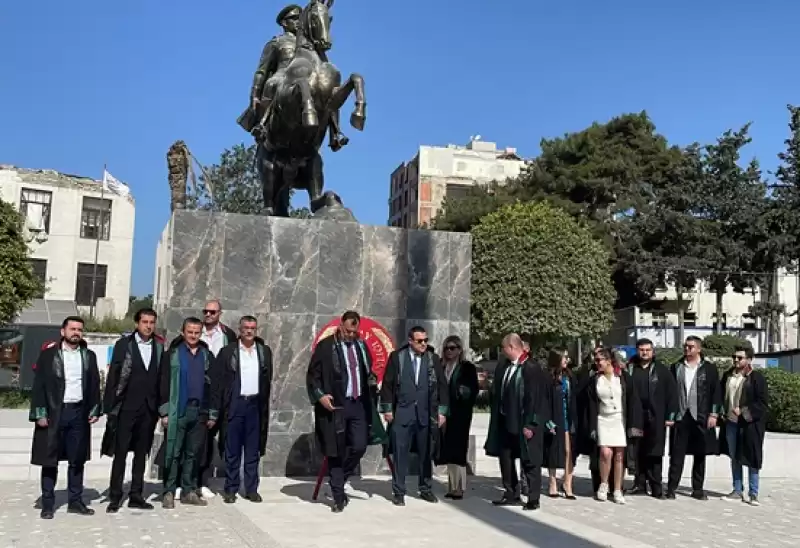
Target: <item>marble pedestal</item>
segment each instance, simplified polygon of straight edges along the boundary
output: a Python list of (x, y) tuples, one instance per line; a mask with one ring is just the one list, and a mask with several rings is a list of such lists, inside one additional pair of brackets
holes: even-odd
[[(235, 328), (240, 316), (250, 313), (259, 319), (259, 334), (273, 350), (275, 365), (267, 455), (263, 458), (262, 474), (266, 476), (315, 476), (321, 462), (313, 435), (313, 412), (304, 383), (313, 340), (324, 326), (350, 308), (382, 324), (398, 345), (403, 345), (410, 327), (418, 324), (424, 326), (437, 350), (445, 337), (453, 333), (469, 341), (471, 238), (468, 234), (406, 229), (313, 219), (296, 219), (194, 211), (175, 211), (162, 235), (157, 254), (155, 303), (170, 337), (177, 335), (184, 317), (197, 316), (208, 299), (220, 298), (223, 308), (222, 321)], [(363, 474), (379, 473), (382, 467), (375, 455), (364, 460)]]

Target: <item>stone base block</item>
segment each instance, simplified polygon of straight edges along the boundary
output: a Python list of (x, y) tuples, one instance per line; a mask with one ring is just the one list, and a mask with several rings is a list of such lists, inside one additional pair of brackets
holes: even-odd
[(164, 231), (157, 251), (155, 304), (169, 339), (177, 334), (185, 317), (198, 316), (208, 299), (220, 299), (223, 307), (222, 321), (235, 328), (239, 318), (245, 314), (257, 317), (260, 335), (273, 350), (274, 364), (269, 441), (261, 472), (268, 476), (314, 476), (321, 462), (314, 445), (312, 411), (306, 388), (306, 372), (315, 340), (328, 323), (350, 308), (380, 324), (391, 339), (376, 362), (385, 362), (389, 352), (406, 342), (408, 328), (417, 324), (427, 328), (432, 344), (438, 348), (446, 336), (455, 334), (469, 341), (471, 236), (466, 234), (372, 226), (315, 219), (297, 219), (177, 210)]

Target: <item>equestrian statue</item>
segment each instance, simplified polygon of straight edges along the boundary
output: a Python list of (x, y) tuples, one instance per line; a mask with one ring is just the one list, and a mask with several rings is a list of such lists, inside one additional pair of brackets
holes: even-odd
[(344, 83), (337, 67), (328, 61), (327, 53), (332, 47), (330, 29), (332, 18), (329, 11), (335, 0), (310, 0), (306, 6), (290, 5), (280, 11), (276, 20), (285, 33), (275, 37), (265, 45), (253, 80), (248, 107), (237, 121), (241, 127), (253, 135), (257, 143), (256, 162), (263, 189), (263, 215), (289, 216), (291, 189), (304, 189), (308, 192), (311, 213), (321, 217), (329, 208), (342, 209), (342, 203), (334, 193), (324, 193), (323, 161), (319, 151), (327, 132), (329, 136), (329, 145), (334, 152), (348, 144), (348, 138), (340, 131), (339, 110), (351, 94), (355, 92), (355, 107), (350, 118), (351, 125), (359, 131), (363, 130), (366, 120), (366, 99), (363, 77), (352, 73)]

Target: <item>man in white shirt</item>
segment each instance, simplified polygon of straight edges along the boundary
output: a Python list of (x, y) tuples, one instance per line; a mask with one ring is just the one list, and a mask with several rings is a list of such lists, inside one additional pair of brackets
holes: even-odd
[(30, 419), (35, 425), (32, 448), (31, 464), (41, 466), (41, 519), (50, 519), (54, 518), (55, 502), (55, 487), (57, 480), (59, 460), (68, 461), (68, 513), (93, 516), (94, 512), (82, 501), (84, 468), (91, 455), (91, 436), (90, 425), (96, 423), (101, 413), (101, 399), (100, 380), (95, 353), (88, 349), (82, 338), (84, 323), (80, 317), (68, 317), (62, 322), (60, 343), (45, 348), (36, 361), (35, 374), (31, 397)]
[(230, 343), (220, 351), (213, 367), (211, 376), (212, 396), (212, 407), (219, 410), (220, 444), (225, 462), (226, 476), (223, 499), (227, 503), (234, 503), (240, 487), (240, 468), (244, 457), (244, 497), (251, 502), (261, 503), (262, 499), (258, 492), (260, 457), (265, 454), (269, 419), (269, 404), (273, 371), (272, 350), (256, 335), (258, 328), (256, 317), (247, 315), (241, 318), (239, 324), (239, 340)]
[(679, 484), (687, 454), (693, 455), (693, 460), (691, 481), (692, 487), (692, 497), (698, 500), (708, 500), (704, 490), (706, 455), (714, 454), (718, 451), (716, 429), (718, 413), (721, 411), (722, 403), (719, 375), (715, 364), (704, 359), (702, 353), (702, 340), (695, 336), (688, 336), (684, 345), (684, 359), (670, 367), (677, 385), (678, 399), (678, 411), (674, 423), (670, 446), (670, 461), (668, 474), (667, 499), (675, 499), (675, 492)]
[[(221, 322), (222, 309), (221, 302), (215, 298), (207, 302), (202, 311), (203, 328), (200, 340), (207, 344), (213, 356), (217, 356), (224, 347), (237, 340), (237, 335), (231, 328)], [(198, 483), (201, 497), (212, 498), (216, 495), (209, 487), (209, 482), (213, 474), (213, 465), (215, 449), (217, 445), (216, 440), (219, 430), (219, 425), (208, 431), (206, 441), (203, 448), (198, 471)]]

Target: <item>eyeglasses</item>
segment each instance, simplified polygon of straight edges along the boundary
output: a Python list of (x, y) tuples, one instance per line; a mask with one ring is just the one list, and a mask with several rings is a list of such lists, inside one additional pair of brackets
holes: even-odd
[(421, 344), (428, 343), (429, 338), (425, 338), (417, 339), (419, 338), (415, 338), (411, 340), (416, 343), (419, 344)]
[(451, 345), (445, 347), (446, 350), (451, 351), (459, 350), (460, 348), (459, 346)]
[(219, 311), (217, 310), (205, 309), (203, 310), (202, 311), (203, 315), (214, 315), (218, 313)]

